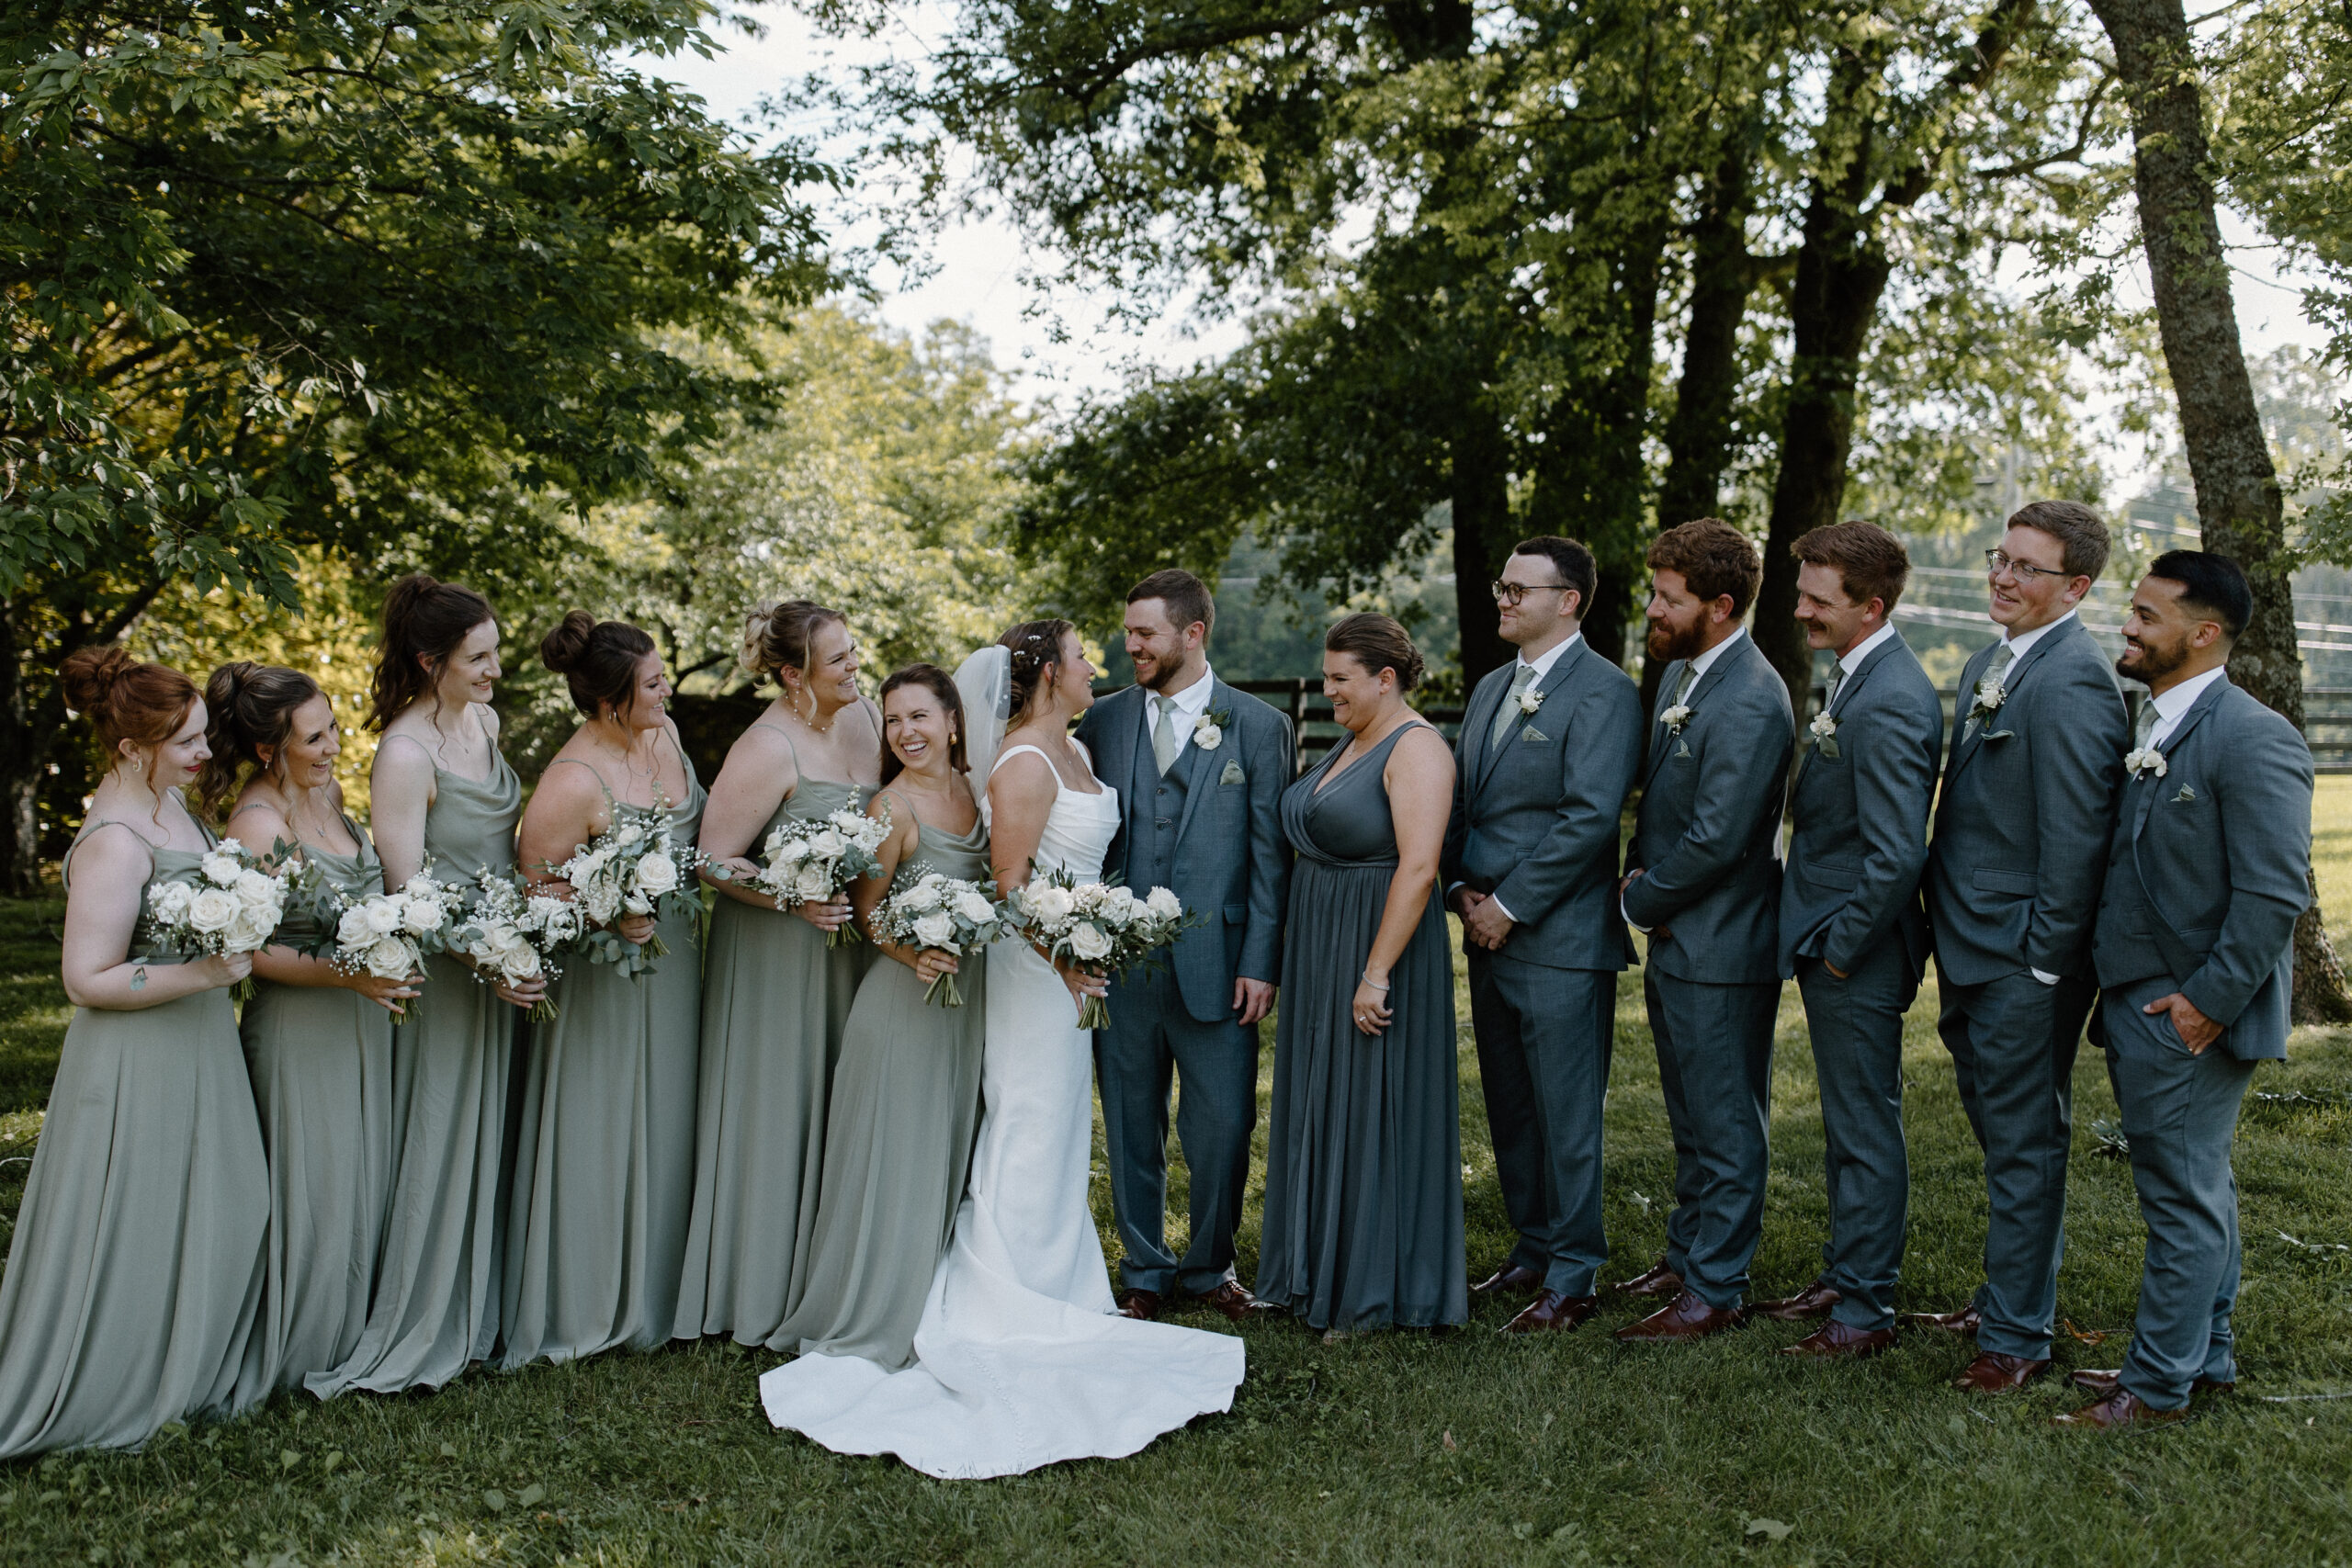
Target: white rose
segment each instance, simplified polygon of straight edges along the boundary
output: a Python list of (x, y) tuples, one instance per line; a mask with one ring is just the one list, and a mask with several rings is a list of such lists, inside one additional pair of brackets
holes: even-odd
[(404, 902), (389, 896), (370, 899), (361, 906), (369, 931), (379, 937), (393, 934), (401, 930), (404, 922)]
[(944, 948), (949, 944), (954, 935), (954, 921), (944, 910), (935, 910), (916, 919), (913, 928), (917, 940), (924, 947)]
[(796, 865), (808, 857), (809, 852), (807, 841), (797, 837), (780, 832), (770, 839), (765, 851), (767, 860), (779, 868), (787, 868)]
[(938, 888), (927, 880), (910, 886), (900, 896), (902, 907), (917, 914), (936, 909), (942, 905), (942, 896)]
[(250, 909), (274, 908), (279, 901), (279, 890), (275, 879), (251, 869), (241, 872), (234, 880), (233, 889), (240, 903)]
[(1115, 922), (1124, 925), (1136, 919), (1145, 908), (1143, 902), (1129, 889), (1123, 886), (1113, 886), (1106, 895), (1103, 903), (1103, 912)]
[(1091, 962), (1106, 956), (1112, 949), (1112, 940), (1096, 925), (1088, 921), (1080, 921), (1069, 933), (1071, 953), (1080, 960)]
[(1181, 901), (1171, 890), (1164, 886), (1158, 886), (1151, 889), (1145, 901), (1147, 908), (1153, 917), (1163, 920), (1179, 919), (1183, 912)]
[(227, 887), (234, 885), (244, 868), (234, 855), (218, 851), (203, 855), (199, 868), (207, 880), (219, 886)]
[(434, 880), (428, 873), (420, 871), (410, 878), (401, 890), (409, 898), (437, 899), (442, 890), (440, 885)]
[(265, 946), (275, 931), (277, 922), (275, 911), (240, 908), (224, 935), (223, 943), (226, 952), (247, 953), (256, 951)]
[(520, 981), (536, 977), (541, 973), (541, 960), (537, 951), (526, 943), (519, 944), (499, 955), (498, 967), (502, 976), (510, 981)]
[(985, 925), (994, 919), (996, 909), (986, 897), (976, 891), (967, 890), (957, 896), (955, 906), (956, 910), (967, 921), (975, 925)]
[(174, 882), (158, 885), (150, 897), (155, 918), (164, 924), (178, 924), (186, 919), (196, 890), (186, 883)]
[(1205, 720), (1197, 726), (1193, 734), (1193, 743), (1204, 751), (1216, 750), (1221, 744), (1224, 732), (1219, 726)]
[(1035, 917), (1048, 925), (1058, 925), (1075, 911), (1075, 900), (1069, 889), (1057, 886), (1048, 886), (1035, 894), (1029, 901)]
[(442, 922), (442, 910), (437, 901), (428, 895), (422, 895), (412, 890), (403, 895), (402, 927), (408, 934), (422, 936), (435, 931)]
[(378, 934), (370, 924), (368, 905), (356, 905), (345, 911), (338, 923), (336, 933), (338, 944), (356, 951), (368, 945)]
[(200, 933), (214, 934), (227, 931), (240, 912), (241, 907), (232, 894), (222, 888), (208, 887), (193, 894), (186, 916), (186, 923)]
[(677, 890), (680, 880), (676, 863), (669, 854), (657, 852), (646, 855), (638, 863), (637, 878), (639, 888), (649, 896), (659, 897)]
[(623, 824), (617, 835), (617, 842), (623, 846), (632, 846), (640, 841), (644, 835), (643, 828), (634, 820)]
[(835, 859), (842, 855), (849, 846), (842, 833), (828, 827), (807, 839), (808, 853), (813, 856), (829, 860)]
[(415, 972), (415, 954), (408, 942), (396, 936), (387, 936), (379, 940), (366, 952), (367, 973), (377, 978), (390, 980), (401, 979)]
[(829, 900), (832, 890), (831, 876), (825, 867), (819, 865), (808, 865), (802, 868), (792, 880), (790, 891), (793, 897), (802, 901), (822, 902)]

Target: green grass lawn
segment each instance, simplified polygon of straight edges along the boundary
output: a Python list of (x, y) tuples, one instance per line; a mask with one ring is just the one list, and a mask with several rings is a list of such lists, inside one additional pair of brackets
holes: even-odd
[[(778, 1359), (721, 1344), (466, 1379), (435, 1396), (279, 1400), (237, 1423), (164, 1435), (140, 1455), (64, 1455), (0, 1466), (0, 1561), (33, 1562), (991, 1562), (2069, 1563), (2352, 1563), (2352, 1032), (2302, 1032), (2290, 1065), (2262, 1069), (2237, 1144), (2245, 1251), (2241, 1392), (2175, 1427), (2112, 1438), (2052, 1430), (2047, 1417), (2079, 1401), (2054, 1381), (2006, 1401), (1970, 1400), (1947, 1388), (1968, 1348), (1917, 1337), (1871, 1364), (1818, 1367), (1774, 1355), (1804, 1330), (1768, 1323), (1690, 1348), (1634, 1349), (1607, 1337), (1636, 1310), (1619, 1302), (1575, 1335), (1503, 1341), (1495, 1307), (1457, 1335), (1376, 1335), (1331, 1348), (1287, 1323), (1249, 1327), (1250, 1373), (1231, 1415), (1204, 1418), (1127, 1461), (1065, 1465), (997, 1483), (937, 1483), (888, 1460), (842, 1458), (767, 1427), (754, 1379)], [(1954, 1306), (1975, 1286), (1984, 1223), (1980, 1168), (1933, 1025), (1932, 990), (1912, 1012), (1906, 1057), (1915, 1183), (1904, 1304)], [(2142, 1244), (2127, 1166), (2101, 1152), (2091, 1123), (2115, 1114), (2099, 1057), (2078, 1068), (2069, 1251), (2061, 1284), (2061, 1367), (2115, 1365), (2132, 1313)], [(1623, 984), (1608, 1129), (1612, 1280), (1656, 1257), (1670, 1197), (1671, 1151), (1635, 976)], [(55, 976), (56, 905), (0, 905), (0, 1160), (29, 1155), (66, 1011)], [(1774, 1087), (1774, 1166), (1758, 1286), (1778, 1294), (1813, 1277), (1826, 1223), (1818, 1107), (1793, 986), (1785, 992)], [(1508, 1248), (1466, 1027), (1461, 1051), (1470, 1260), (1482, 1272)], [(2332, 909), (2352, 909), (2352, 781), (2329, 781), (2320, 807)], [(24, 1166), (0, 1164), (0, 1241), (20, 1195)], [(1245, 1280), (1256, 1252), (1255, 1205), (1243, 1237)], [(1107, 1195), (1097, 1180), (1096, 1214), (1110, 1240)]]

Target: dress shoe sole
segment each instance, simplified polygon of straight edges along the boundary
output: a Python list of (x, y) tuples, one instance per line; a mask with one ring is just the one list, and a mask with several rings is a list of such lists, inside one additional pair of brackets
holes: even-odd
[(1869, 1359), (1887, 1352), (1894, 1348), (1892, 1340), (1878, 1342), (1863, 1343), (1831, 1348), (1805, 1348), (1802, 1342), (1781, 1348), (1778, 1353), (1789, 1357), (1824, 1360)]

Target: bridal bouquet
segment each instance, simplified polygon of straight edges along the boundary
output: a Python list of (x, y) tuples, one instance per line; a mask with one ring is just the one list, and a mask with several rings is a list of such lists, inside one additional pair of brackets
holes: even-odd
[[(148, 949), (194, 956), (251, 953), (266, 946), (281, 921), (302, 868), (299, 856), (289, 845), (272, 871), (252, 850), (233, 840), (225, 840), (203, 855), (197, 867), (153, 879), (147, 888), (143, 937)], [(250, 977), (235, 986), (232, 995), (242, 1002), (253, 994)], [(132, 989), (143, 987), (143, 972), (133, 978)]]
[[(1117, 975), (1147, 960), (1201, 918), (1188, 913), (1175, 895), (1167, 887), (1154, 887), (1143, 897), (1116, 883), (1078, 882), (1066, 872), (1037, 874), (1009, 899), (1022, 931), (1056, 958), (1065, 957), (1099, 974)], [(1081, 1007), (1077, 1025), (1082, 1029), (1106, 1027), (1110, 1020), (1102, 998), (1088, 997)]]
[(438, 881), (422, 870), (396, 892), (377, 892), (356, 900), (338, 896), (330, 963), (339, 972), (396, 981), (422, 972), (424, 955), (447, 951), (451, 931), (465, 914), (467, 897), (461, 886)]
[[(877, 874), (881, 868), (876, 852), (890, 833), (889, 818), (865, 817), (854, 796), (850, 804), (820, 819), (786, 818), (771, 830), (761, 850), (761, 867), (749, 880), (752, 886), (774, 897), (780, 908), (836, 899), (859, 879)], [(854, 922), (847, 922), (826, 937), (829, 947), (862, 942)]]
[[(447, 950), (473, 962), (478, 976), (510, 985), (545, 976), (550, 982), (561, 976), (553, 956), (578, 941), (585, 928), (581, 908), (573, 900), (530, 893), (528, 882), (518, 875), (503, 876), (486, 867), (476, 877), (478, 890), (463, 919), (447, 936)], [(530, 1011), (534, 1021), (553, 1020), (559, 1009), (545, 994)]]
[[(992, 884), (954, 878), (933, 872), (903, 881), (875, 910), (871, 920), (876, 936), (900, 945), (944, 951), (958, 956), (980, 952), (1004, 933), (1008, 914), (1006, 906), (991, 898)], [(925, 999), (951, 1009), (964, 1004), (954, 973), (942, 973), (926, 987)]]
[[(678, 915), (699, 911), (701, 894), (694, 874), (706, 858), (695, 847), (674, 841), (667, 808), (620, 805), (609, 828), (548, 872), (571, 885), (576, 901), (591, 928), (605, 928), (624, 915)], [(620, 964), (627, 975), (640, 974), (669, 951), (657, 931), (642, 946), (626, 942), (607, 929), (583, 929), (578, 943), (591, 962)]]

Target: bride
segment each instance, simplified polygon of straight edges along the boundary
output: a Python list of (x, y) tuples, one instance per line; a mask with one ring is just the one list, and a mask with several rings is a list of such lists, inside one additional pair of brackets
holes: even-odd
[[(770, 1420), (842, 1453), (894, 1453), (913, 1468), (942, 1478), (987, 1478), (1081, 1457), (1125, 1457), (1200, 1414), (1227, 1410), (1245, 1368), (1238, 1338), (1117, 1316), (1088, 1201), (1091, 1147), (1091, 1043), (1076, 1024), (1080, 998), (1106, 989), (1099, 976), (1053, 964), (1028, 944), (1007, 939), (989, 953), (982, 1119), (951, 1243), (935, 1269), (914, 1340), (915, 1364), (895, 1373), (863, 1359), (810, 1354), (765, 1373), (760, 1386)], [(1119, 820), (1117, 795), (1095, 778), (1086, 750), (1067, 737), (1070, 722), (1091, 703), (1091, 671), (1069, 621), (1026, 622), (959, 670), (973, 770), (985, 778), (994, 875), (1006, 891), (1046, 871), (1095, 880)]]

